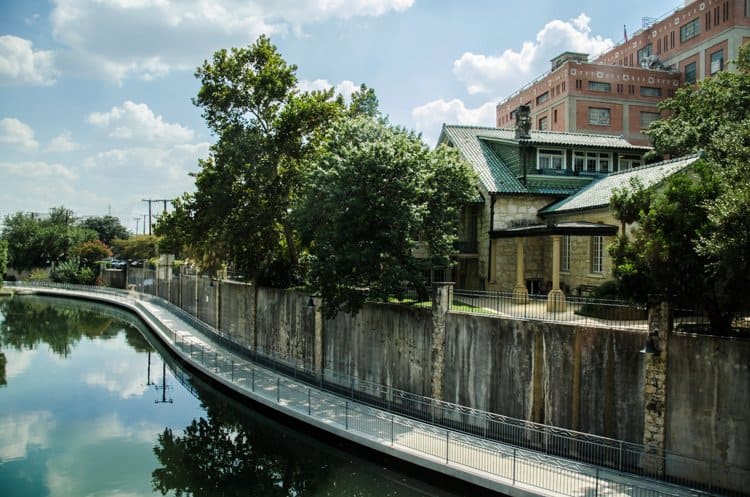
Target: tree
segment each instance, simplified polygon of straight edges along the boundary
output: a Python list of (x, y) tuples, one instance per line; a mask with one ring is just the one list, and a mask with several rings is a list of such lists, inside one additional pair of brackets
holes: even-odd
[(196, 193), (184, 195), (174, 206), (174, 211), (163, 217), (157, 228), (157, 233), (166, 237), (171, 245), (178, 240), (190, 247), (189, 251), (209, 269), (227, 262), (237, 271), (253, 279), (259, 278), (268, 267), (281, 260), (293, 268), (297, 265), (297, 241), (289, 216), (290, 204), (298, 194), (303, 175), (304, 159), (313, 146), (318, 131), (342, 111), (341, 106), (333, 97), (333, 91), (300, 93), (297, 89), (296, 66), (287, 64), (268, 37), (262, 36), (250, 47), (216, 51), (211, 62), (206, 61), (195, 73), (202, 85), (194, 101), (202, 110), (208, 126), (219, 137), (208, 158), (200, 162), (200, 170), (196, 175)]
[(632, 239), (620, 239), (611, 251), (615, 266), (614, 273), (623, 288), (642, 300), (650, 293), (659, 293), (679, 304), (701, 308), (707, 313), (714, 333), (729, 333), (734, 312), (747, 307), (744, 296), (750, 288), (750, 174), (747, 168), (750, 156), (750, 43), (741, 49), (736, 73), (723, 72), (700, 82), (696, 88), (686, 87), (677, 91), (674, 98), (662, 102), (661, 107), (670, 117), (653, 123), (647, 131), (659, 153), (676, 156), (702, 152), (702, 158), (689, 172), (673, 176), (666, 181), (661, 189), (642, 196), (635, 188), (616, 196), (615, 208), (621, 220), (633, 218), (627, 206), (639, 204), (638, 228)]
[(158, 253), (159, 237), (154, 235), (137, 235), (125, 240), (119, 239), (112, 240), (112, 251), (119, 258), (127, 260), (147, 260), (156, 257)]
[(7, 268), (8, 254), (8, 245), (6, 240), (0, 239), (0, 286), (2, 286), (3, 277)]
[(94, 231), (98, 234), (98, 239), (109, 247), (114, 239), (128, 239), (130, 235), (127, 229), (121, 223), (118, 218), (108, 215), (98, 217), (88, 217), (80, 222), (81, 227), (90, 229)]
[[(306, 194), (295, 210), (303, 241), (310, 249), (310, 284), (323, 298), (328, 316), (333, 316), (340, 310), (355, 313), (366, 299), (386, 300), (391, 296), (402, 295), (406, 284), (421, 288), (430, 267), (449, 265), (460, 207), (475, 193), (472, 172), (454, 150), (442, 147), (431, 152), (415, 133), (388, 125), (384, 119), (360, 116), (338, 120), (313, 158), (315, 166), (310, 175)], [(419, 258), (414, 255), (415, 243), (419, 241), (429, 246), (430, 258)]]
[(47, 217), (39, 217), (33, 214), (18, 212), (5, 218), (3, 231), (1, 237), (8, 243), (8, 262), (9, 266), (19, 270), (47, 266), (51, 263), (65, 260), (70, 254), (73, 247), (85, 241), (96, 239), (98, 235), (94, 231), (78, 226), (73, 212), (62, 207), (51, 209)]
[(91, 266), (104, 259), (112, 256), (112, 252), (108, 246), (101, 240), (88, 240), (90, 241), (83, 242), (74, 247), (71, 251), (72, 255), (78, 256), (86, 265)]

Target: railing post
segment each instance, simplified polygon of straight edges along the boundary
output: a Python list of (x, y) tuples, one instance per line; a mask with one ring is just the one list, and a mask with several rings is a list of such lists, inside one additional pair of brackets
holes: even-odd
[(599, 487), (599, 467), (596, 467), (596, 471), (595, 475), (596, 481), (595, 492), (595, 496), (593, 497), (598, 497)]
[(513, 450), (513, 454), (512, 475), (512, 482), (514, 486), (516, 483), (516, 475), (517, 455), (517, 450), (515, 447)]
[(393, 447), (393, 441), (395, 437), (394, 430), (395, 421), (394, 418), (393, 413), (391, 413), (391, 447)]
[(450, 435), (450, 431), (448, 430), (446, 430), (446, 464), (449, 464), (449, 451)]
[(345, 401), (345, 429), (348, 430), (349, 428), (349, 402), (347, 401)]
[(280, 403), (280, 378), (281, 377), (277, 376), (277, 403)]

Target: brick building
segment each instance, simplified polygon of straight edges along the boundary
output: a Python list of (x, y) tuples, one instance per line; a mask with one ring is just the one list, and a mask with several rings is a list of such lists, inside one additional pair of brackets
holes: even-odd
[(530, 106), (532, 129), (539, 130), (596, 133), (618, 135), (635, 144), (648, 145), (648, 139), (642, 132), (652, 121), (661, 117), (657, 105), (661, 100), (673, 96), (676, 89), (729, 68), (727, 62), (736, 58), (738, 47), (750, 40), (750, 0), (686, 0), (684, 6), (638, 31), (630, 38), (590, 61), (588, 54), (566, 52), (553, 59), (550, 72), (532, 82), (499, 104), (496, 111), (496, 126), (511, 129), (515, 126), (515, 109), (522, 105)]

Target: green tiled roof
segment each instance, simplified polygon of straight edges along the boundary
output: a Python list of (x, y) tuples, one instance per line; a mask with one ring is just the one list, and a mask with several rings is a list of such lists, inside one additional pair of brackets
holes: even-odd
[(669, 176), (681, 171), (698, 160), (700, 156), (694, 155), (639, 167), (626, 171), (611, 174), (593, 182), (589, 186), (582, 189), (577, 193), (541, 210), (539, 214), (561, 213), (608, 206), (614, 190), (620, 188), (628, 186), (631, 178), (638, 177), (645, 187), (654, 186)]
[[(561, 184), (553, 178), (542, 178), (522, 184), (514, 170), (518, 168), (517, 157), (513, 158), (510, 154), (502, 155), (494, 144), (510, 144), (514, 146), (520, 142), (515, 139), (515, 131), (511, 129), (475, 126), (453, 125), (444, 125), (440, 138), (438, 143), (449, 143), (457, 148), (463, 157), (471, 163), (485, 189), (492, 193), (554, 195), (569, 195), (583, 186), (580, 182), (575, 185), (568, 183)], [(543, 131), (531, 131), (531, 139), (523, 142), (538, 146), (542, 145), (580, 147), (588, 147), (621, 151), (646, 151), (649, 147), (636, 146), (619, 136)]]
[(446, 126), (443, 129), (439, 142), (448, 141), (459, 150), (462, 156), (472, 164), (482, 184), (488, 192), (521, 193), (526, 193), (526, 189), (501, 159), (494, 153), (489, 145), (482, 140), (478, 139), (477, 132), (493, 128), (485, 128), (461, 126)]

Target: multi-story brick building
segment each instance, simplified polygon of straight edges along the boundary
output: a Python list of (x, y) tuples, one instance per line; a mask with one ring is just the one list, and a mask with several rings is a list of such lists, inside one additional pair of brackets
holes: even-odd
[(728, 68), (727, 62), (735, 59), (738, 47), (750, 40), (750, 0), (686, 0), (685, 5), (659, 20), (638, 31), (630, 38), (590, 61), (588, 54), (566, 52), (552, 60), (551, 70), (499, 104), (496, 113), (496, 126), (504, 128), (515, 127), (515, 111), (521, 104), (531, 107), (532, 129), (621, 135), (633, 144), (648, 144), (648, 139), (642, 132), (652, 121), (661, 117), (657, 105), (661, 100), (673, 96), (676, 89)]

